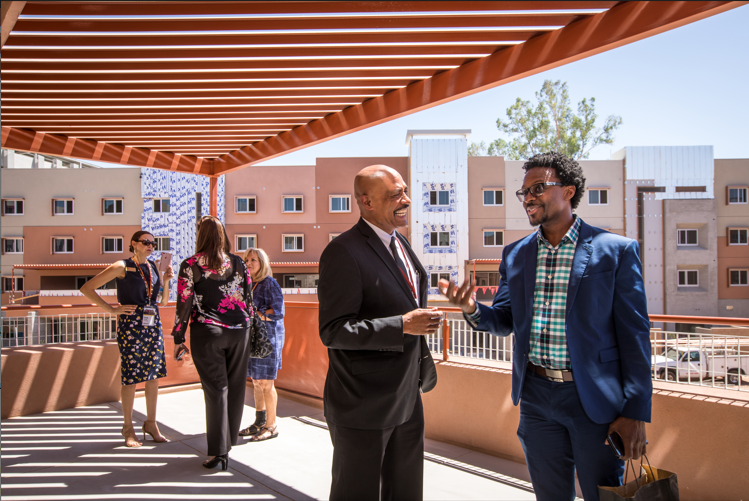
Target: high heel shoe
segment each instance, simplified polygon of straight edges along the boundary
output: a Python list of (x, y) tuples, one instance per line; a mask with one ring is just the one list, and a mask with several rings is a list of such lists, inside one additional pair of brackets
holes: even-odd
[(146, 425), (150, 423), (156, 426), (156, 422), (146, 420), (142, 426), (143, 438), (144, 443), (146, 439), (146, 434), (150, 435), (152, 440), (158, 443), (164, 443), (169, 441), (164, 437), (157, 431), (159, 435), (157, 438), (154, 433), (146, 430)]
[(125, 439), (125, 443), (126, 447), (134, 448), (139, 447), (142, 445), (137, 439), (137, 436), (132, 425), (128, 427), (127, 426), (123, 426), (121, 433)]
[(212, 469), (216, 467), (220, 462), (222, 471), (226, 471), (228, 469), (229, 461), (228, 454), (223, 454), (225, 455), (215, 456), (211, 459), (207, 460), (202, 463), (203, 467), (208, 469)]

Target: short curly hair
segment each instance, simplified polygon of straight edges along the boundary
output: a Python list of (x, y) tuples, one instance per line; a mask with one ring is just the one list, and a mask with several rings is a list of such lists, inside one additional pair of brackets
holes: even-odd
[(570, 201), (573, 210), (577, 208), (584, 193), (586, 179), (583, 175), (583, 171), (578, 162), (558, 152), (551, 151), (532, 156), (528, 161), (524, 163), (523, 168), (526, 172), (533, 168), (550, 168), (554, 169), (563, 186), (574, 186), (577, 190)]

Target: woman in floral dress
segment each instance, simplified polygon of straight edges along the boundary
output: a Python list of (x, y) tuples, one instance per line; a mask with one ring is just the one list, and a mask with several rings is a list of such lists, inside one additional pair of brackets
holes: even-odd
[[(163, 306), (167, 306), (169, 295), (169, 282), (174, 275), (171, 265), (164, 271), (163, 283), (155, 263), (146, 259), (153, 251), (155, 244), (154, 237), (149, 232), (140, 230), (132, 236), (129, 250), (134, 253), (133, 257), (116, 262), (84, 284), (80, 290), (83, 295), (106, 311), (119, 316), (117, 324), (117, 340), (121, 358), (121, 397), (124, 422), (122, 433), (128, 447), (138, 447), (143, 444), (138, 441), (132, 422), (132, 416), (136, 384), (145, 381), (147, 418), (142, 427), (143, 435), (149, 434), (156, 443), (168, 441), (160, 434), (156, 421), (156, 408), (158, 393), (158, 378), (166, 377), (166, 368), (162, 330), (157, 301)], [(96, 293), (96, 289), (108, 283), (116, 279), (118, 306), (111, 306)]]
[(195, 255), (182, 262), (178, 277), (177, 309), (174, 328), (175, 358), (182, 349), (189, 321), (193, 359), (201, 381), (205, 397), (208, 453), (211, 458), (202, 464), (208, 469), (221, 464), (224, 471), (228, 468), (228, 452), (237, 442), (244, 404), (246, 381), (246, 369), (249, 357), (249, 327), (252, 310), (250, 298), (251, 278), (242, 259), (229, 253), (229, 244), (223, 225), (214, 216), (205, 216), (199, 223)]

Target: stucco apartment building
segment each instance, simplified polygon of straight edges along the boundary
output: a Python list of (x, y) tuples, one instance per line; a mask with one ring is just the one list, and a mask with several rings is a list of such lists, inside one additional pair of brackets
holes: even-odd
[[(219, 217), (224, 220), (233, 251), (240, 254), (249, 247), (264, 248), (273, 262), (274, 276), (285, 289), (313, 293), (317, 284), (319, 256), (330, 240), (355, 224), (359, 216), (353, 194), (353, 178), (362, 167), (384, 163), (398, 170), (409, 185), (412, 202), (409, 224), (403, 231), (430, 275), (430, 300), (440, 301), (435, 284), (442, 277), (460, 281), (473, 276), (479, 285), (478, 299), (490, 302), (499, 279), (498, 264), (504, 246), (534, 232), (515, 193), (521, 186), (524, 173), (521, 161), (509, 161), (501, 157), (468, 157), (467, 152), (468, 131), (407, 131), (408, 157), (318, 158), (314, 166), (254, 166), (225, 175), (219, 183)], [(690, 147), (628, 147), (614, 154), (612, 160), (581, 161), (587, 182), (577, 214), (588, 223), (634, 239), (640, 243), (650, 313), (749, 317), (749, 248), (747, 244), (749, 160), (714, 160), (712, 147)], [(128, 236), (140, 226), (151, 231), (173, 252), (175, 264), (193, 252), (195, 218), (208, 212), (207, 181), (204, 177), (144, 169), (38, 169), (36, 174), (27, 169), (3, 169), (2, 187), (3, 207), (12, 210), (13, 200), (24, 200), (24, 216), (3, 213), (2, 238), (22, 238), (23, 254), (3, 254), (3, 287), (7, 285), (10, 263), (56, 264), (109, 263), (129, 253), (104, 251), (104, 238)], [(61, 285), (49, 271), (23, 270), (26, 290)], [(51, 238), (74, 236), (74, 256), (53, 252)], [(122, 215), (103, 215), (100, 207), (106, 197), (123, 200)], [(74, 215), (54, 215), (52, 200), (75, 199)], [(56, 180), (39, 190), (37, 184), (48, 174)], [(4, 239), (3, 250), (13, 250), (17, 244)], [(93, 275), (94, 268), (74, 275)], [(74, 278), (71, 271), (54, 273)], [(170, 209), (163, 213), (165, 199)]]

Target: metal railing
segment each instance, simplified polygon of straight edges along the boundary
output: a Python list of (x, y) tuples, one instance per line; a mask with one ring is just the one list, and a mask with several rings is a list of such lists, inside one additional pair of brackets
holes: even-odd
[(48, 315), (39, 315), (32, 311), (27, 316), (9, 317), (2, 317), (2, 347), (9, 347), (39, 345), (83, 341), (93, 341), (109, 339), (115, 339), (117, 330), (116, 317), (108, 313), (79, 313)]
[[(749, 337), (713, 334), (693, 334), (653, 330), (651, 334), (651, 360), (652, 380), (743, 391), (749, 391)], [(504, 337), (494, 336), (487, 332), (474, 331), (464, 319), (447, 317), (436, 334), (427, 336), (427, 344), (436, 357), (446, 361), (452, 356), (486, 361), (511, 362), (514, 343), (514, 334)]]

